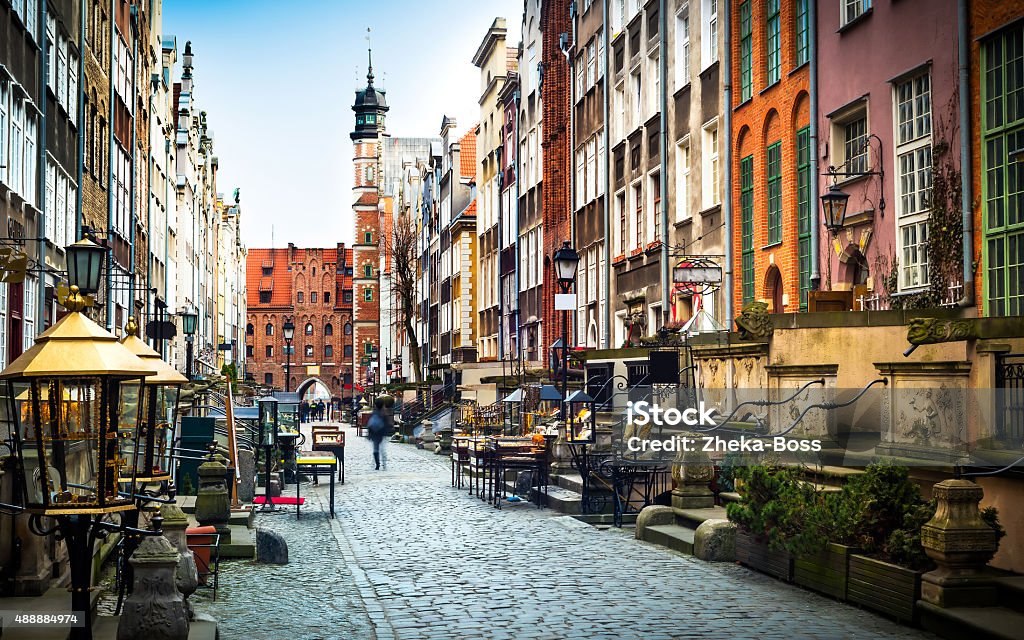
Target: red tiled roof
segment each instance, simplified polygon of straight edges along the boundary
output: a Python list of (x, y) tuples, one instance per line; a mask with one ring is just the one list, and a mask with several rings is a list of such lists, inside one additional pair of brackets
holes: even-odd
[(459, 140), (460, 148), (460, 175), (464, 177), (476, 178), (477, 170), (476, 145), (476, 124)]
[(376, 192), (365, 192), (361, 194), (355, 203), (356, 206), (376, 206), (378, 203), (378, 196)]
[[(248, 253), (246, 274), (247, 294), (247, 308), (274, 307), (288, 307), (291, 303), (292, 295), (291, 288), (292, 278), (288, 270), (288, 249), (284, 248), (277, 249), (250, 249)], [(259, 304), (259, 291), (268, 289), (272, 291), (271, 304)], [(264, 264), (272, 268), (272, 276), (263, 276), (263, 268)]]

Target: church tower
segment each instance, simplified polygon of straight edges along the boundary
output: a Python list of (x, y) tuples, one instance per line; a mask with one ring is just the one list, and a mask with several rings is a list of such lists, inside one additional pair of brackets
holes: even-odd
[(355, 127), (350, 136), (353, 142), (353, 165), (354, 169), (353, 208), (355, 227), (353, 250), (353, 358), (355, 374), (353, 384), (362, 387), (382, 382), (383, 373), (380, 367), (381, 297), (380, 277), (381, 267), (381, 241), (380, 232), (383, 227), (379, 207), (379, 187), (383, 141), (385, 135), (385, 115), (389, 109), (386, 103), (385, 92), (375, 87), (372, 63), (372, 49), (368, 49), (367, 87), (357, 91), (352, 109), (355, 113)]

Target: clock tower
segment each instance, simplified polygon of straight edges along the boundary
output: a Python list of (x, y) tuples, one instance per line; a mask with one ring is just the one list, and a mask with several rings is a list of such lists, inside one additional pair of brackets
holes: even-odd
[(383, 382), (380, 359), (381, 311), (381, 244), (380, 231), (384, 226), (381, 219), (379, 185), (386, 114), (389, 109), (386, 103), (385, 92), (375, 87), (372, 63), (372, 50), (368, 49), (367, 87), (357, 91), (352, 109), (355, 113), (355, 127), (350, 134), (353, 144), (353, 217), (355, 224), (353, 252), (353, 357), (355, 376), (353, 383), (362, 387)]

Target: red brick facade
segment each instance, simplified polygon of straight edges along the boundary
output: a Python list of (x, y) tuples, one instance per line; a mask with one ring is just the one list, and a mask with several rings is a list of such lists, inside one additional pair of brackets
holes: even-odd
[(295, 325), (289, 389), (302, 392), (315, 380), (323, 381), (333, 398), (348, 397), (351, 393), (352, 358), (351, 353), (353, 335), (351, 331), (352, 303), (351, 250), (340, 244), (333, 248), (298, 248), (290, 244), (286, 249), (249, 249), (247, 262), (248, 316), (246, 331), (246, 350), (249, 367), (258, 381), (284, 390), (287, 359), (282, 326), (289, 317)]
[[(740, 3), (731, 3), (732, 49), (731, 53), (733, 86), (732, 101), (733, 114), (732, 127), (728, 140), (733, 145), (732, 162), (732, 183), (726, 186), (733, 203), (735, 302), (735, 315), (743, 305), (741, 162), (747, 156), (753, 156), (753, 204), (754, 300), (765, 300), (773, 312), (794, 312), (799, 310), (799, 272), (797, 238), (797, 198), (796, 143), (797, 130), (809, 125), (809, 76), (808, 65), (797, 68), (795, 57), (795, 2), (780, 2), (780, 62), (779, 81), (767, 87), (766, 44), (766, 19), (764, 3), (751, 2), (752, 45), (751, 49), (752, 97), (741, 103)], [(769, 245), (768, 226), (767, 147), (781, 141), (782, 242)], [(776, 281), (781, 283), (782, 309), (774, 309), (773, 296)], [(811, 203), (813, 215), (817, 215), (817, 203)]]
[(570, 82), (568, 65), (560, 46), (560, 34), (573, 32), (569, 13), (569, 3), (562, 0), (544, 0), (541, 10), (541, 24), (544, 73), (541, 91), (543, 104), (543, 164), (542, 168), (543, 184), (542, 198), (544, 266), (542, 290), (542, 323), (546, 344), (540, 346), (542, 357), (546, 357), (548, 347), (562, 334), (562, 312), (555, 312), (553, 296), (558, 287), (550, 258), (564, 241), (571, 240), (570, 161)]

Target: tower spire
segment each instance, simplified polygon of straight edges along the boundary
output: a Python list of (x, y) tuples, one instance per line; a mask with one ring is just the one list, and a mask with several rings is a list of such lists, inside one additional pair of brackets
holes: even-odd
[(373, 85), (374, 76), (372, 66), (372, 51), (370, 35), (372, 30), (367, 26), (367, 33), (366, 38), (368, 45), (368, 61), (367, 84), (368, 87), (372, 87)]

